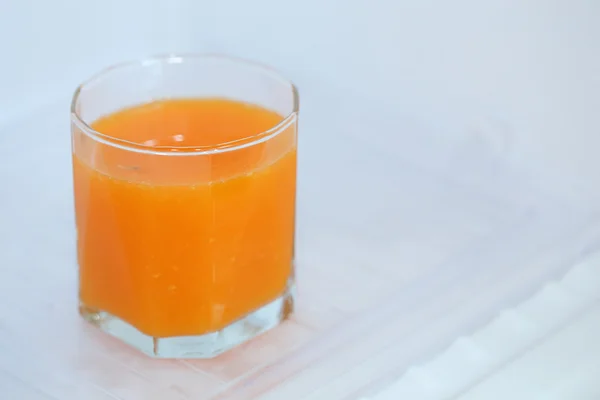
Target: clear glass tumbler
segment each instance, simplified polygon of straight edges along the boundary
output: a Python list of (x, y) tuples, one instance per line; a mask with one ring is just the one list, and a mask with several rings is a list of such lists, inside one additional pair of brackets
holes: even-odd
[(294, 249), (298, 96), (294, 85), (269, 68), (238, 59), (213, 55), (187, 55), (149, 58), (108, 68), (81, 85), (74, 94), (71, 108), (73, 169), (79, 275), (80, 314), (87, 320), (108, 333), (154, 357), (211, 358), (278, 325), (292, 312), (294, 300)]

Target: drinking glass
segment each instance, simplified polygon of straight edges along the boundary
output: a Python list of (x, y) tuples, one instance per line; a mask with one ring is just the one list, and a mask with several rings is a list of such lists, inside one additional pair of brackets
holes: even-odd
[[(247, 61), (219, 55), (167, 55), (121, 64), (104, 70), (81, 85), (75, 92), (71, 105), (73, 170), (79, 275), (80, 314), (95, 326), (153, 357), (209, 359), (276, 326), (292, 312), (294, 300), (294, 251), (298, 94), (295, 86), (270, 68)], [(98, 121), (127, 110), (132, 113), (170, 102), (191, 102), (202, 99), (215, 107), (203, 109), (203, 119), (217, 118), (220, 101), (232, 101), (243, 105), (250, 116), (256, 110), (277, 116), (271, 127), (245, 136), (225, 132), (219, 137), (219, 122), (198, 128), (217, 140), (208, 144), (177, 145), (178, 134), (166, 145), (148, 135), (144, 141), (134, 139), (143, 136), (138, 125), (119, 134), (103, 131)], [(148, 130), (163, 138), (161, 129), (178, 129), (148, 120)], [(190, 120), (183, 118), (174, 122), (182, 129), (190, 129)], [(244, 129), (246, 119), (231, 122)]]

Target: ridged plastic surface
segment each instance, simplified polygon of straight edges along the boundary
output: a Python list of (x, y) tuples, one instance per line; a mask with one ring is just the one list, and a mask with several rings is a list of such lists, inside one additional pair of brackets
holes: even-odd
[(394, 383), (367, 398), (373, 400), (390, 400), (402, 398), (435, 400), (440, 399), (474, 400), (479, 399), (594, 399), (600, 397), (600, 387), (596, 380), (600, 372), (600, 344), (597, 339), (600, 334), (600, 254), (596, 253), (576, 265), (560, 279), (549, 283), (529, 299), (515, 307), (504, 310), (488, 324), (471, 335), (461, 337), (433, 359), (421, 365), (411, 367)]

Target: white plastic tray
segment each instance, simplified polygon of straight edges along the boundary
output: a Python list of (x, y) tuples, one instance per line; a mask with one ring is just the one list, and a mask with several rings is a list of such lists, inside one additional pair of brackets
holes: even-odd
[[(250, 399), (350, 399), (376, 388), (414, 364), (426, 360), (460, 336), (468, 334), (502, 310), (533, 293), (544, 282), (561, 274), (600, 243), (595, 214), (575, 207), (556, 193), (535, 187), (525, 174), (485, 153), (489, 149), (463, 150), (460, 158), (453, 158), (453, 149), (431, 153), (439, 141), (416, 128), (396, 126), (401, 146), (388, 151), (359, 134), (367, 128), (377, 132), (377, 125), (363, 120), (358, 109), (351, 118), (332, 118), (333, 124), (305, 122), (302, 126), (298, 239), (300, 304), (295, 318), (284, 326), (214, 361), (152, 361), (81, 322), (76, 313), (76, 278), (66, 102), (54, 106), (33, 111), (29, 118), (15, 122), (3, 131), (5, 158), (0, 177), (11, 189), (0, 201), (3, 216), (0, 231), (4, 262), (2, 286), (0, 383), (29, 394), (68, 400), (75, 397), (135, 399)], [(422, 156), (436, 159), (440, 165), (419, 166), (411, 157), (420, 150)], [(381, 127), (390, 129), (397, 120), (381, 118)], [(468, 182), (476, 179), (488, 187)]]
[[(136, 1), (84, 5), (68, 0), (49, 3), (38, 0), (30, 4), (14, 2), (0, 12), (0, 42), (12, 56), (0, 66), (0, 251), (0, 399), (50, 400), (209, 400), (349, 400), (386, 395), (405, 377), (422, 380), (436, 398), (438, 387), (418, 373), (455, 346), (511, 307), (516, 307), (600, 248), (600, 195), (593, 181), (599, 126), (591, 111), (600, 109), (600, 90), (579, 91), (597, 84), (593, 72), (600, 68), (594, 49), (595, 5), (580, 1), (544, 7), (545, 2), (468, 2), (433, 7), (392, 2), (366, 8), (358, 2), (303, 2), (277, 13), (256, 12), (281, 5), (276, 1), (200, 4), (184, 1), (147, 3)], [(279, 328), (213, 361), (153, 361), (85, 324), (76, 314), (76, 274), (71, 186), (68, 104), (73, 85), (108, 63), (168, 50), (228, 52), (274, 64), (296, 81), (301, 93), (298, 240), (299, 308), (293, 319)], [(456, 380), (453, 387), (468, 387), (469, 382)]]

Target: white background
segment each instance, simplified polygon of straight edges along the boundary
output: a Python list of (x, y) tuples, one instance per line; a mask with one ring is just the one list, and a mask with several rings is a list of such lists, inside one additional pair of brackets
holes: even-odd
[(331, 102), (351, 94), (375, 107), (400, 116), (407, 115), (423, 120), (445, 135), (459, 135), (487, 118), (505, 125), (502, 141), (510, 142), (511, 157), (531, 160), (541, 169), (551, 166), (593, 186), (598, 166), (596, 154), (600, 148), (600, 38), (600, 3), (594, 0), (470, 0), (444, 1), (338, 0), (270, 1), (109, 0), (100, 2), (64, 0), (4, 0), (0, 5), (0, 48), (3, 54), (0, 69), (0, 121), (8, 119), (25, 105), (47, 102), (71, 90), (77, 83), (106, 64), (155, 53), (189, 51), (225, 52), (272, 64), (296, 81), (305, 95), (306, 112), (328, 115), (326, 106), (311, 111), (311, 97), (327, 93)]

